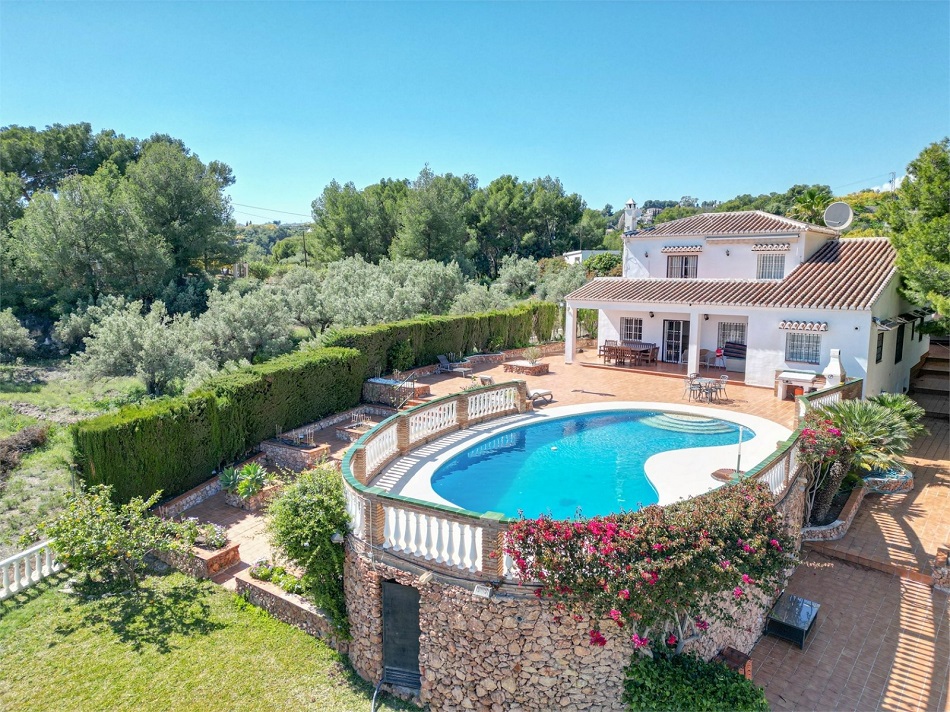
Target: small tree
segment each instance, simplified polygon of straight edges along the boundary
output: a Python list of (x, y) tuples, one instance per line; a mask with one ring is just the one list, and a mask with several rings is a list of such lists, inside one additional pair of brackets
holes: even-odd
[(60, 562), (91, 577), (99, 577), (107, 584), (126, 583), (135, 588), (146, 568), (145, 558), (149, 553), (159, 551), (181, 551), (189, 548), (194, 541), (185, 525), (150, 515), (149, 510), (160, 498), (161, 492), (157, 492), (147, 499), (137, 497), (125, 504), (117, 505), (111, 501), (111, 486), (97, 485), (88, 490), (68, 495), (66, 507), (56, 519), (43, 525), (44, 533), (53, 541), (52, 546)]
[(346, 512), (341, 475), (331, 468), (319, 468), (301, 474), (295, 482), (283, 490), (270, 506), (269, 531), (274, 544), (286, 558), (303, 569), (302, 584), (315, 605), (323, 609), (341, 634), (349, 634), (343, 585), (344, 547), (331, 541), (334, 533), (345, 534), (350, 519)]
[(0, 312), (0, 362), (27, 355), (33, 351), (35, 344), (27, 329), (21, 325), (14, 315), (11, 308)]

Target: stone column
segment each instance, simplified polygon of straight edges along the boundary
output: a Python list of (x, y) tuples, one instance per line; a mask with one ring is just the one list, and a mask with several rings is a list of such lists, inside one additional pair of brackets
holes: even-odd
[(375, 546), (382, 546), (385, 540), (385, 515), (383, 507), (379, 502), (374, 500), (370, 505), (370, 509), (372, 513), (371, 522), (371, 543)]
[(366, 469), (365, 451), (361, 446), (353, 451), (350, 461), (350, 466), (352, 474), (360, 483), (364, 485), (368, 484)]
[(468, 412), (469, 401), (468, 396), (463, 394), (457, 398), (456, 407), (456, 416), (459, 429), (465, 429), (467, 426), (469, 421)]
[(564, 335), (565, 341), (564, 360), (565, 364), (572, 364), (576, 348), (576, 336), (575, 313), (574, 307), (570, 303), (566, 303), (565, 308), (565, 320)]
[(500, 520), (505, 515), (495, 512), (487, 512), (481, 516), (482, 556), (482, 575), (489, 580), (502, 580), (504, 576), (504, 557), (502, 549), (503, 539), (503, 534), (500, 528)]
[(397, 447), (400, 455), (405, 455), (409, 452), (411, 448), (409, 436), (409, 416), (402, 414), (396, 424)]

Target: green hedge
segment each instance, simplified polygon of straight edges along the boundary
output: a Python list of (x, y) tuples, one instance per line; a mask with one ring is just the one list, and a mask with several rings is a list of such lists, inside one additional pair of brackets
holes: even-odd
[(544, 302), (531, 302), (506, 310), (471, 315), (449, 316), (430, 316), (386, 324), (331, 330), (322, 340), (323, 346), (347, 347), (357, 349), (367, 357), (365, 377), (371, 377), (393, 370), (393, 358), (398, 344), (408, 343), (413, 351), (412, 368), (435, 363), (439, 354), (467, 355), (472, 353), (527, 346), (533, 336), (539, 341), (548, 341), (559, 314), (557, 305)]
[(89, 484), (112, 484), (115, 501), (124, 502), (135, 496), (147, 497), (160, 488), (166, 497), (176, 496), (206, 480), (213, 469), (236, 458), (279, 430), (287, 430), (358, 404), (363, 379), (392, 369), (395, 358), (405, 367), (411, 353), (413, 367), (435, 363), (439, 354), (461, 354), (527, 346), (533, 336), (539, 341), (548, 341), (560, 313), (556, 304), (532, 302), (503, 311), (472, 315), (425, 317), (391, 324), (335, 330), (325, 337), (323, 348), (300, 351), (211, 379), (201, 390), (186, 397), (159, 399), (78, 423), (73, 428), (74, 452), (83, 479)]
[(112, 484), (115, 501), (124, 502), (135, 496), (147, 497), (159, 489), (167, 496), (175, 496), (207, 480), (212, 469), (234, 459), (280, 429), (290, 429), (358, 404), (365, 367), (364, 355), (351, 349), (327, 348), (294, 353), (233, 373), (214, 378), (200, 391), (185, 397), (163, 399), (133, 406), (76, 424), (73, 428), (74, 453), (82, 477), (89, 485)]

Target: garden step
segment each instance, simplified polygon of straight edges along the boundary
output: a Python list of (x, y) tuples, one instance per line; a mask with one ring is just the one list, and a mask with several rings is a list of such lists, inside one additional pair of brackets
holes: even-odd
[(947, 395), (950, 391), (950, 382), (946, 376), (935, 376), (921, 376), (914, 379), (912, 383), (913, 392), (934, 394), (937, 395), (942, 394)]
[(678, 432), (716, 434), (730, 432), (734, 429), (730, 424), (714, 419), (697, 416), (664, 413), (654, 416), (643, 418), (642, 422), (653, 427), (660, 429)]

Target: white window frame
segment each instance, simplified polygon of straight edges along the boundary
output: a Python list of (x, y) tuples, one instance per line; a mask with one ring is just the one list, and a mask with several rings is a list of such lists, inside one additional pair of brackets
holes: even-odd
[(620, 337), (621, 341), (642, 341), (643, 323), (643, 318), (622, 317), (620, 324)]
[(821, 335), (813, 333), (788, 332), (786, 338), (785, 361), (813, 364), (819, 364), (821, 359)]
[(698, 275), (698, 254), (687, 254), (683, 255), (667, 255), (667, 278), (688, 278), (695, 279)]
[(719, 322), (717, 330), (717, 348), (723, 348), (726, 342), (737, 343), (747, 345), (747, 324), (740, 322)]
[(756, 279), (765, 280), (775, 280), (784, 278), (785, 262), (785, 253), (761, 253), (757, 255), (757, 266)]

